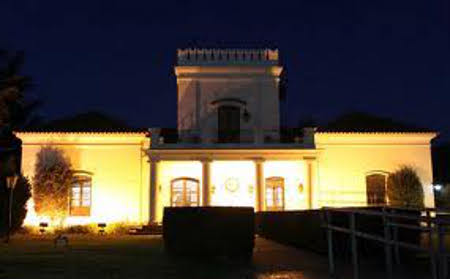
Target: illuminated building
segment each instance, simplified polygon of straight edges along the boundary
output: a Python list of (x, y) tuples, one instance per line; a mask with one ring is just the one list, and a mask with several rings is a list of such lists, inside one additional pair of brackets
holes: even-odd
[[(172, 136), (163, 130), (156, 128), (149, 129), (149, 134), (141, 132), (119, 133), (56, 133), (22, 132), (17, 134), (23, 141), (23, 173), (32, 177), (36, 154), (43, 145), (56, 146), (64, 150), (89, 190), (89, 209), (79, 210), (81, 216), (69, 216), (67, 224), (98, 222), (161, 223), (164, 206), (253, 206), (256, 211), (273, 210), (296, 210), (334, 206), (367, 205), (384, 202), (386, 175), (403, 165), (414, 166), (424, 186), (425, 206), (434, 206), (430, 141), (437, 134), (430, 132), (411, 131), (405, 132), (364, 132), (352, 131), (340, 132), (321, 130), (311, 127), (289, 131), (282, 129), (279, 124), (280, 76), (284, 69), (279, 65), (278, 50), (228, 50), (189, 49), (177, 51), (178, 63), (174, 70), (177, 77), (178, 123), (177, 131)], [(27, 222), (40, 219), (30, 210)], [(75, 194), (82, 193), (84, 188), (78, 182)], [(82, 204), (77, 198), (75, 203)]]

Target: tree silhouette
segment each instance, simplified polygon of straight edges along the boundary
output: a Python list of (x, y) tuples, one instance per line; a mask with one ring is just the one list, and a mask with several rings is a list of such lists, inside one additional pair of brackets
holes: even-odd
[[(22, 225), (27, 213), (27, 203), (31, 196), (31, 186), (28, 179), (22, 175), (20, 175), (17, 182), (13, 192), (12, 217), (12, 226), (11, 231), (14, 232), (18, 230)], [(9, 224), (9, 217), (6, 218), (0, 218), (0, 235), (4, 236), (3, 235), (7, 232)], [(8, 193), (0, 191), (0, 208), (9, 207), (9, 200), (5, 197), (9, 197)], [(5, 189), (4, 185), (0, 188)]]
[[(12, 133), (15, 129), (26, 126), (38, 119), (32, 117), (34, 110), (41, 104), (35, 100), (29, 100), (24, 94), (32, 87), (31, 78), (20, 73), (24, 62), (24, 52), (9, 52), (4, 50), (0, 50), (0, 164), (1, 168), (0, 173), (0, 227), (4, 227), (4, 221), (8, 220), (9, 206), (9, 191), (6, 186), (6, 177), (14, 174), (16, 175), (20, 173), (21, 165), (21, 141)], [(26, 213), (25, 205), (30, 196), (29, 184), (27, 179), (20, 175), (17, 187), (14, 191), (15, 197), (12, 204), (13, 228), (14, 229), (21, 225)]]
[(13, 130), (33, 125), (40, 119), (33, 114), (38, 106), (39, 107), (41, 103), (37, 100), (30, 99), (26, 94), (32, 87), (32, 81), (30, 76), (24, 75), (21, 74), (25, 59), (24, 52), (22, 51), (10, 52), (4, 50), (0, 50), (0, 132), (6, 135), (10, 134)]

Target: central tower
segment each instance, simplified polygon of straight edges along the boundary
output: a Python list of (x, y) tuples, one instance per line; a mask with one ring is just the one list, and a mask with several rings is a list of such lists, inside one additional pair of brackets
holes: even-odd
[(177, 65), (174, 70), (177, 77), (178, 134), (183, 141), (210, 143), (258, 143), (278, 141), (279, 137), (279, 78), (283, 68), (279, 66), (278, 50), (260, 49), (251, 50), (247, 49), (180, 49), (177, 54)]

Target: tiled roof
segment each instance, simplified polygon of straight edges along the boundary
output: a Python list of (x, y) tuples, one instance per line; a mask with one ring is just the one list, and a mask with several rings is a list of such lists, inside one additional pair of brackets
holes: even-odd
[(131, 127), (125, 122), (105, 114), (93, 111), (54, 120), (35, 127), (18, 130), (15, 132), (30, 133), (144, 133), (149, 130), (146, 128), (139, 128)]
[(114, 134), (135, 133), (147, 133), (149, 129), (145, 128), (89, 128), (85, 129), (69, 128), (34, 128), (30, 129), (15, 130), (16, 133), (69, 133), (92, 134)]
[(363, 113), (350, 113), (339, 117), (335, 120), (330, 122), (322, 127), (318, 127), (317, 132), (322, 133), (429, 133), (436, 132), (431, 129), (399, 122), (388, 118), (384, 118)]
[(343, 133), (341, 134), (348, 133), (366, 133), (381, 134), (386, 133), (394, 134), (415, 133), (437, 133), (436, 131), (429, 129), (395, 129), (388, 129), (370, 128), (366, 127), (362, 128), (358, 128), (338, 129), (332, 129), (325, 127), (320, 127), (315, 131), (318, 133)]

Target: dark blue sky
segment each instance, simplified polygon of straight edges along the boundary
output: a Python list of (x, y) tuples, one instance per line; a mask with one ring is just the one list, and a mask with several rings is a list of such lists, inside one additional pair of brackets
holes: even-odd
[(203, 1), (65, 1), (39, 1), (3, 0), (0, 6), (0, 48), (25, 50), (27, 57), (25, 72), (33, 77), (37, 85), (34, 94), (46, 101), (41, 113), (49, 119), (90, 110), (102, 110), (119, 117), (137, 126), (153, 126), (174, 127), (176, 123), (176, 87), (173, 69), (176, 49), (182, 47), (278, 47), (288, 75), (288, 98), (282, 105), (284, 122), (294, 126), (300, 118), (311, 116), (321, 121), (329, 120), (341, 113), (352, 110), (361, 110), (450, 133), (450, 8), (448, 0), (425, 1), (421, 0), (361, 1)]

